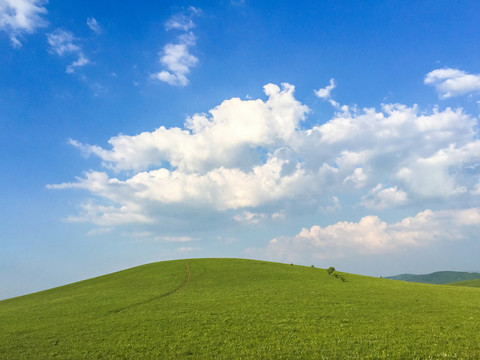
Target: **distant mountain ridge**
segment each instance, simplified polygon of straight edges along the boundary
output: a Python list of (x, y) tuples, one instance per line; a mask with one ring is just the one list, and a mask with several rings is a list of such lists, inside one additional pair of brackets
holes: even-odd
[(385, 278), (390, 279), (404, 281), (420, 283), (435, 284), (445, 284), (468, 280), (480, 279), (480, 273), (474, 272), (468, 272), (446, 271), (440, 271), (427, 274), (416, 275), (414, 274), (403, 274), (387, 277)]

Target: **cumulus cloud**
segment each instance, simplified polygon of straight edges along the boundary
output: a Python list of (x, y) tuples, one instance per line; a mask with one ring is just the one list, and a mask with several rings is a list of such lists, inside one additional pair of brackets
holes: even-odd
[(70, 74), (75, 72), (76, 68), (82, 67), (90, 63), (89, 59), (85, 56), (83, 50), (79, 44), (78, 46), (77, 40), (71, 32), (61, 29), (56, 29), (54, 32), (47, 34), (47, 39), (51, 49), (51, 51), (61, 57), (71, 55), (72, 55), (78, 58), (66, 67), (66, 72)]
[(196, 114), (186, 120), (183, 129), (175, 127), (167, 129), (163, 126), (151, 132), (144, 132), (136, 136), (120, 135), (110, 139), (111, 151), (98, 146), (84, 145), (72, 139), (71, 144), (81, 149), (84, 154), (94, 154), (102, 159), (105, 166), (117, 170), (145, 171), (153, 166), (160, 166), (166, 162), (183, 173), (196, 173), (202, 176), (210, 170), (226, 173), (228, 169), (251, 169), (255, 165), (260, 165), (258, 148), (271, 148), (270, 160), (266, 161), (270, 167), (292, 161), (289, 157), (294, 151), (282, 145), (294, 140), (300, 123), (304, 118), (309, 109), (294, 98), (294, 87), (288, 84), (283, 84), (282, 88), (270, 83), (263, 88), (269, 100), (250, 100), (244, 101), (238, 98), (226, 100), (206, 114)]
[(377, 186), (370, 191), (368, 195), (364, 196), (362, 199), (362, 205), (368, 208), (379, 210), (381, 210), (405, 204), (408, 201), (407, 194), (396, 186), (388, 188), (384, 188), (382, 184), (378, 184)]
[(104, 166), (104, 170), (90, 170), (73, 182), (48, 186), (53, 189), (83, 189), (95, 197), (76, 219), (114, 225), (121, 221), (158, 222), (158, 214), (166, 214), (171, 207), (216, 212), (234, 211), (238, 222), (257, 221), (261, 218), (278, 220), (288, 215), (288, 209), (305, 209), (330, 213), (340, 208), (362, 206), (375, 210), (385, 210), (407, 204), (424, 204), (429, 201), (452, 199), (477, 191), (471, 181), (472, 169), (480, 169), (480, 145), (477, 120), (460, 109), (434, 109), (429, 112), (398, 104), (383, 105), (380, 110), (372, 108), (336, 113), (333, 118), (305, 129), (302, 124), (310, 109), (294, 97), (294, 86), (287, 84), (280, 86), (269, 84), (264, 87), (267, 99), (243, 100), (236, 98), (226, 100), (206, 114), (196, 114), (186, 119), (183, 127), (161, 128), (136, 135), (120, 135), (110, 139), (108, 148), (70, 141), (85, 154), (98, 157)]
[(360, 167), (355, 169), (352, 174), (347, 176), (343, 181), (343, 182), (348, 184), (349, 183), (353, 184), (355, 188), (361, 188), (364, 186), (368, 179), (367, 175), (364, 172), (363, 168)]
[(426, 75), (424, 82), (426, 84), (434, 86), (439, 94), (440, 98), (444, 99), (468, 93), (480, 91), (480, 74), (469, 74), (461, 70), (450, 68), (445, 68), (443, 69), (437, 69), (432, 71)]
[(190, 49), (196, 45), (196, 36), (190, 31), (195, 25), (192, 18), (200, 13), (200, 10), (190, 6), (187, 14), (183, 13), (173, 15), (165, 24), (166, 30), (180, 30), (185, 32), (177, 37), (177, 43), (167, 43), (159, 54), (159, 61), (165, 69), (167, 69), (151, 75), (151, 78), (168, 83), (173, 86), (186, 86), (189, 82), (187, 76), (190, 72), (190, 69), (198, 63), (198, 58), (190, 53)]
[(191, 46), (195, 45), (195, 38), (192, 32), (186, 37), (176, 44), (168, 44), (164, 46), (163, 50), (160, 54), (160, 63), (165, 66), (168, 70), (163, 70), (155, 74), (152, 74), (152, 78), (162, 81), (174, 86), (186, 86), (189, 82), (187, 76), (190, 72), (190, 69), (197, 64), (198, 60), (194, 55), (190, 54), (189, 49)]
[(7, 32), (14, 47), (22, 47), (20, 40), (24, 33), (33, 33), (38, 28), (47, 26), (46, 20), (41, 16), (46, 14), (47, 11), (44, 5), (49, 2), (46, 0), (0, 0), (0, 31), (4, 31)]
[(398, 222), (389, 224), (376, 216), (365, 216), (357, 222), (340, 222), (324, 227), (315, 225), (310, 228), (303, 228), (295, 237), (280, 237), (272, 239), (265, 249), (250, 249), (249, 252), (262, 254), (266, 256), (291, 262), (301, 258), (310, 257), (318, 259), (340, 257), (347, 253), (352, 254), (376, 254), (390, 252), (402, 248), (412, 248), (429, 245), (438, 241), (457, 241), (469, 237), (473, 231), (478, 232), (480, 225), (480, 209), (476, 208), (471, 209), (435, 211), (425, 210), (412, 217), (407, 217)]
[(460, 172), (463, 166), (471, 164), (478, 164), (480, 149), (480, 141), (475, 140), (461, 146), (452, 143), (447, 147), (440, 149), (428, 157), (419, 157), (408, 167), (403, 167), (398, 170), (397, 177), (405, 183), (412, 193), (420, 194), (425, 197), (447, 197), (467, 192), (467, 187), (461, 185), (456, 181), (456, 177), (451, 171), (458, 168)]

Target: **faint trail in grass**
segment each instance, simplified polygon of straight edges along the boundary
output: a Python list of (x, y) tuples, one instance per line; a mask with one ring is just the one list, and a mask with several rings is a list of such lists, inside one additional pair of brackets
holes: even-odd
[(190, 281), (191, 277), (191, 273), (189, 265), (188, 260), (185, 261), (186, 273), (187, 275), (184, 281), (178, 286), (176, 288), (172, 289), (167, 292), (153, 297), (144, 301), (131, 304), (127, 306), (113, 310), (109, 311), (109, 314), (116, 313), (130, 309), (135, 307), (138, 306), (149, 303), (156, 300), (169, 296), (179, 291), (187, 285)]

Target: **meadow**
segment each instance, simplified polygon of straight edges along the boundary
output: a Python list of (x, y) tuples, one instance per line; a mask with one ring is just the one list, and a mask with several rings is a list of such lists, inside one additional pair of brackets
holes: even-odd
[(480, 288), (470, 287), (420, 284), (341, 273), (345, 280), (329, 275), (325, 269), (242, 259), (192, 259), (154, 263), (53, 289), (0, 302), (0, 359), (338, 359), (480, 359)]
[(447, 285), (457, 286), (476, 287), (480, 287), (480, 279), (474, 279), (470, 280), (466, 280), (457, 282), (454, 282)]

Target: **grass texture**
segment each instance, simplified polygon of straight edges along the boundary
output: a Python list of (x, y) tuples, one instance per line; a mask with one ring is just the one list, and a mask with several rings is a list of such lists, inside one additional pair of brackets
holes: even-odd
[(480, 289), (474, 288), (411, 283), (340, 273), (346, 281), (328, 275), (324, 269), (241, 259), (194, 259), (154, 263), (26, 296), (0, 301), (0, 359), (338, 359), (480, 359)]
[(448, 285), (456, 286), (475, 287), (480, 287), (480, 279), (474, 279), (472, 280), (468, 280), (456, 282), (450, 283)]

